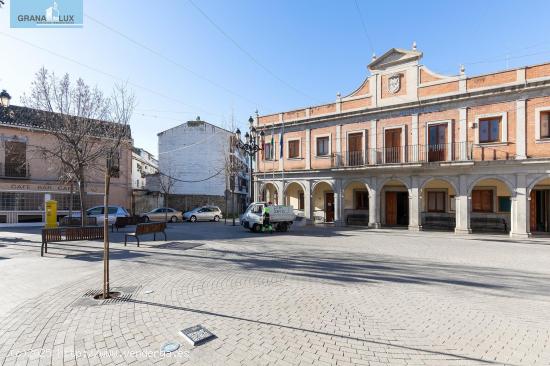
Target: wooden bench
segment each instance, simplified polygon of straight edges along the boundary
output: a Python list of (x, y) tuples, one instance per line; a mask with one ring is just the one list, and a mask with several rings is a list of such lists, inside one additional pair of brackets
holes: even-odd
[(125, 247), (127, 244), (127, 238), (130, 236), (135, 237), (137, 241), (138, 248), (140, 244), (139, 236), (147, 234), (153, 234), (156, 241), (156, 233), (164, 233), (164, 240), (168, 240), (165, 232), (166, 226), (166, 222), (159, 222), (157, 223), (143, 223), (137, 224), (135, 233), (125, 233)]
[(455, 228), (456, 224), (456, 220), (454, 215), (446, 213), (428, 213), (430, 214), (423, 213), (422, 222), (422, 229), (447, 230), (451, 230)]
[[(79, 217), (70, 217), (66, 216), (60, 219), (60, 226), (63, 227), (81, 227), (81, 218)], [(97, 218), (95, 217), (87, 217), (85, 221), (87, 226), (97, 226)]]
[(91, 226), (87, 227), (74, 227), (52, 228), (46, 228), (42, 229), (42, 234), (41, 257), (47, 252), (49, 242), (72, 241), (86, 240), (103, 239), (104, 237), (103, 227), (99, 226)]
[(505, 219), (501, 217), (489, 216), (488, 217), (482, 216), (474, 216), (476, 217), (471, 217), (470, 224), (472, 231), (499, 231), (508, 232), (508, 227), (507, 223)]
[(133, 216), (129, 217), (117, 217), (115, 222), (111, 226), (111, 231), (113, 232), (116, 227), (117, 233), (119, 229), (119, 228), (123, 228), (129, 225), (136, 225), (145, 222), (143, 217), (138, 216)]
[(346, 221), (347, 225), (368, 225), (369, 218), (367, 214), (349, 214), (346, 219)]

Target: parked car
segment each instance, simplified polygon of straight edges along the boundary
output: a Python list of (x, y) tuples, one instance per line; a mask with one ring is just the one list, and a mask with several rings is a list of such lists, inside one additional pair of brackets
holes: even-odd
[[(117, 217), (129, 217), (130, 215), (124, 207), (120, 206), (108, 206), (108, 223), (113, 224), (116, 220)], [(102, 225), (104, 217), (104, 206), (96, 206), (86, 210), (87, 217), (95, 217), (98, 225)], [(80, 218), (80, 211), (75, 211), (77, 212), (73, 212), (73, 217), (77, 217)]]
[(224, 217), (219, 207), (215, 206), (202, 206), (204, 207), (199, 207), (187, 212), (183, 213), (183, 220), (187, 220), (191, 222), (202, 221), (213, 221), (217, 222)]
[(156, 221), (162, 221), (177, 222), (180, 216), (180, 212), (172, 208), (161, 207), (142, 214), (141, 217), (144, 218), (145, 222)]

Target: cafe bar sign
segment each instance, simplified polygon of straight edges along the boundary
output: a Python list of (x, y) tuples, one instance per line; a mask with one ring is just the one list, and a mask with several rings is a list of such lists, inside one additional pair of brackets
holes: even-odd
[[(0, 191), (15, 191), (38, 192), (70, 192), (70, 186), (61, 184), (47, 184), (25, 183), (0, 183)], [(87, 189), (89, 193), (102, 193), (98, 188), (88, 185)]]

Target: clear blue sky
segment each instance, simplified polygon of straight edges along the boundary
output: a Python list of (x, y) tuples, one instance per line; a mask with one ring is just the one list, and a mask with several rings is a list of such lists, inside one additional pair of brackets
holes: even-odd
[[(247, 118), (257, 109), (264, 114), (333, 101), (338, 91), (344, 95), (355, 89), (365, 78), (373, 50), (379, 56), (391, 47), (410, 48), (413, 40), (424, 53), (423, 64), (440, 73), (457, 74), (461, 63), (466, 64), (466, 74), (472, 75), (511, 67), (550, 61), (550, 23), (545, 19), (550, 10), (549, 1), (357, 1), (362, 13), (364, 28), (354, 0), (325, 1), (291, 0), (277, 1), (243, 0), (192, 0), (210, 19), (269, 71), (264, 70), (219, 31), (187, 0), (148, 1), (136, 0), (84, 0), (84, 27), (80, 29), (9, 29), (9, 0), (6, 5), (0, 11), (0, 87), (11, 92), (13, 104), (19, 104), (21, 93), (29, 90), (33, 74), (42, 66), (61, 74), (67, 72), (109, 92), (116, 80), (102, 72), (140, 86), (134, 88), (139, 104), (131, 125), (136, 145), (157, 154), (157, 133), (197, 116), (215, 124), (228, 126), (233, 111), (238, 126), (245, 127)], [(179, 66), (149, 52), (91, 20), (95, 19), (176, 62)], [(95, 71), (49, 53), (43, 49), (63, 55), (95, 69)], [(9, 37), (15, 37), (43, 48), (39, 49)], [(194, 75), (204, 75), (218, 87)]]

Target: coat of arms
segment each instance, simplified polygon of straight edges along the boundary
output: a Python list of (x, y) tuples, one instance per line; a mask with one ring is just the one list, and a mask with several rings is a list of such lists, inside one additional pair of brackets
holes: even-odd
[(388, 91), (393, 94), (397, 93), (400, 90), (401, 86), (401, 76), (400, 74), (397, 74), (390, 76), (388, 80)]

